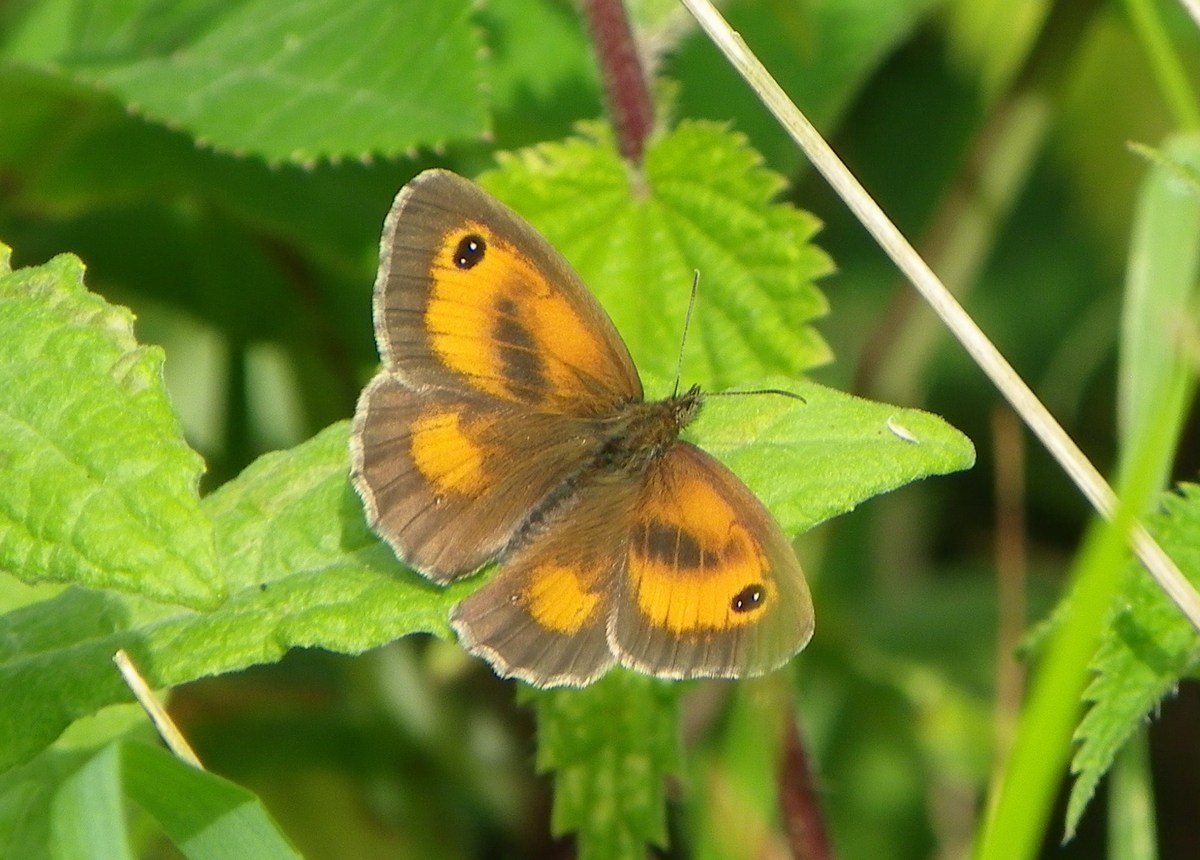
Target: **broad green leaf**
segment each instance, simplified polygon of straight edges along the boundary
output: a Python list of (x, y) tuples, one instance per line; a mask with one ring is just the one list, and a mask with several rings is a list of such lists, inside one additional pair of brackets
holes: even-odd
[(556, 689), (531, 694), (537, 713), (539, 745), (537, 763), (540, 772), (553, 772), (555, 789), (551, 826), (554, 835), (577, 834), (580, 860), (644, 856), (646, 844), (665, 846), (665, 777), (679, 769), (680, 753), (676, 727), (678, 686), (617, 669), (586, 689)]
[(202, 677), (277, 660), (290, 647), (318, 646), (354, 654), (416, 631), (448, 635), (448, 609), (462, 594), (461, 588), (441, 590), (401, 568), (391, 551), (367, 532), (358, 501), (348, 483), (347, 425), (338, 424), (293, 450), (267, 455), (204, 501), (217, 532), (217, 544), (230, 584), (230, 597), (213, 612), (195, 612), (113, 593), (72, 590), (0, 617), (0, 689), (20, 690), (20, 695), (0, 698), (0, 769), (27, 759), (56, 738), (71, 721), (129, 696), (110, 661), (117, 648), (125, 648), (154, 687), (169, 687)]
[(6, 857), (57, 857), (130, 858), (138, 856), (131, 847), (126, 808), (132, 800), (155, 820), (164, 834), (185, 856), (195, 858), (290, 858), (299, 857), (254, 795), (218, 776), (194, 768), (177, 759), (160, 747), (126, 737), (109, 743), (99, 749), (68, 750), (56, 745), (28, 764), (0, 775), (0, 852)]
[(250, 792), (218, 776), (190, 767), (160, 747), (126, 741), (119, 748), (123, 791), (155, 819), (168, 837), (187, 857), (202, 860), (225, 858), (300, 858), (257, 798)]
[(26, 582), (55, 581), (131, 592), (162, 601), (195, 606), (214, 606), (225, 590), (215, 562), (212, 528), (199, 506), (198, 484), (204, 463), (185, 443), (162, 383), (162, 351), (135, 343), (131, 313), (85, 290), (81, 261), (65, 254), (42, 266), (9, 272), (7, 249), (0, 246), (0, 467), (6, 478), (0, 486), (0, 568)]
[[(1125, 574), (1119, 604), (1108, 627), (1110, 631), (1091, 664), (1095, 676), (1083, 698), (1092, 704), (1075, 733), (1079, 746), (1070, 767), (1077, 776), (1068, 801), (1066, 833), (1073, 833), (1097, 785), (1128, 738), (1185, 677), (1192, 675), (1200, 668), (1200, 636), (1139, 565), (1131, 564)], [(1185, 484), (1175, 493), (1165, 495), (1162, 512), (1148, 523), (1153, 534), (1194, 586), (1200, 587), (1200, 485)]]
[[(75, 79), (115, 93), (129, 108), (223, 150), (257, 154), (269, 160), (308, 162), (325, 157), (364, 157), (375, 154), (394, 155), (417, 147), (482, 136), (486, 128), (480, 88), (480, 41), (469, 20), (470, 4), (466, 0), (432, 3), (416, 0), (380, 3), (369, 0), (303, 0), (283, 4), (264, 0), (147, 0), (115, 6), (85, 2), (48, 4), (41, 13), (28, 16), (9, 47), (12, 58), (64, 71)], [(60, 26), (64, 15), (78, 18), (76, 27)]]
[(974, 447), (966, 437), (937, 416), (915, 409), (906, 409), (866, 400), (810, 382), (789, 381), (781, 377), (767, 377), (753, 382), (799, 395), (803, 402), (774, 394), (748, 394), (708, 398), (694, 428), (684, 433), (735, 471), (761, 498), (790, 536), (800, 533), (829, 518), (854, 509), (862, 501), (920, 479), (970, 468), (974, 462)]
[(783, 188), (783, 179), (766, 169), (742, 137), (714, 124), (687, 123), (649, 143), (642, 176), (633, 176), (613, 148), (607, 129), (590, 125), (591, 137), (541, 145), (501, 159), (501, 169), (481, 177), (481, 183), (524, 215), (575, 267), (607, 308), (642, 372), (666, 377), (674, 372), (694, 272), (699, 271), (699, 290), (684, 363), (684, 382), (719, 387), (741, 386), (770, 373), (794, 374), (829, 360), (828, 348), (809, 323), (826, 312), (825, 299), (811, 282), (832, 268), (827, 256), (808, 241), (819, 225), (812, 216), (769, 200)]

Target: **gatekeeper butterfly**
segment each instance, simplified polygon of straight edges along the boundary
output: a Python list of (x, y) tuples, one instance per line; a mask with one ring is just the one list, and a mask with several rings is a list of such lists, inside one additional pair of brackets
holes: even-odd
[(494, 561), (499, 567), (485, 584), (453, 609), (451, 623), (467, 650), (486, 659), (501, 676), (515, 676), (535, 686), (587, 685), (616, 663), (643, 673), (668, 678), (753, 676), (777, 668), (802, 648), (813, 633), (813, 611), (807, 583), (787, 538), (754, 494), (723, 464), (678, 436), (702, 406), (699, 387), (648, 403), (629, 352), (606, 313), (567, 262), (526, 221), (471, 182), (450, 172), (430, 169), (400, 190), (385, 222), (373, 309), (382, 366), (358, 401), (351, 438), (352, 477), (371, 525), (403, 561), (436, 583), (450, 583)]

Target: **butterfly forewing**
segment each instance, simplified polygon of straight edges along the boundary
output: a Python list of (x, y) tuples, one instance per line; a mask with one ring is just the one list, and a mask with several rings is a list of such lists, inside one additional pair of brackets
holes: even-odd
[(608, 414), (620, 404), (641, 398), (641, 386), (628, 352), (602, 309), (564, 260), (517, 216), (467, 180), (445, 171), (427, 171), (401, 189), (385, 224), (374, 302), (377, 339), (385, 365), (359, 399), (352, 438), (352, 476), (372, 524), (404, 560), (434, 580), (448, 581), (500, 555), (528, 521), (537, 517), (555, 491), (569, 484), (594, 457), (600, 438), (579, 420)]
[(375, 298), (376, 329), (386, 369), (415, 387), (430, 386), (469, 390), (542, 410), (581, 415), (603, 415), (620, 404), (643, 395), (630, 355), (606, 314), (565, 260), (511, 211), (470, 182), (446, 171), (427, 171), (408, 184), (397, 197), (385, 226)]

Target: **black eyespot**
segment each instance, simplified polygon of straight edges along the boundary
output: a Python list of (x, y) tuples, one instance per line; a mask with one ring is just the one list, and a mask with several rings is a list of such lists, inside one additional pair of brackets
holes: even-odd
[(474, 268), (483, 258), (486, 251), (486, 244), (484, 239), (476, 234), (471, 234), (464, 237), (457, 245), (454, 256), (454, 260), (457, 267), (464, 270)]
[(761, 584), (756, 583), (746, 587), (735, 595), (731, 602), (731, 607), (734, 612), (741, 613), (752, 611), (760, 607), (765, 599), (765, 592)]

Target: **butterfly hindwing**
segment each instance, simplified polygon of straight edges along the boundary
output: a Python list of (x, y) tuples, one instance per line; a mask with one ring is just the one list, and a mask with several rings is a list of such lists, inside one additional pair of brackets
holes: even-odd
[(813, 628), (813, 610), (807, 585), (789, 542), (761, 503), (734, 474), (708, 454), (685, 442), (677, 442), (646, 472), (628, 529), (627, 560), (610, 621), (609, 641), (620, 663), (639, 671), (663, 677), (731, 677), (760, 674), (780, 666), (808, 642)]
[(639, 490), (636, 481), (616, 480), (602, 486), (585, 485), (532, 535), (528, 544), (503, 562), (487, 583), (455, 607), (451, 622), (467, 649), (486, 658), (502, 676), (515, 676), (537, 686), (580, 685), (590, 683), (612, 665), (614, 658), (606, 638), (614, 597), (624, 563), (627, 528)]

